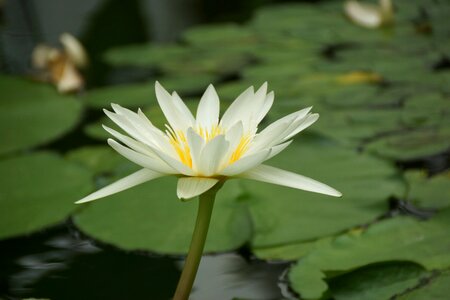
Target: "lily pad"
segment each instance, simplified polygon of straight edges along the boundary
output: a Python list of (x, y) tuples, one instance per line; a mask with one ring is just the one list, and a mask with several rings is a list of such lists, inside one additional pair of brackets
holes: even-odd
[(412, 202), (417, 207), (428, 209), (441, 209), (450, 206), (450, 172), (447, 172), (428, 178), (425, 172), (421, 171), (409, 171), (405, 173), (405, 177), (408, 186), (408, 190), (405, 199)]
[(218, 80), (217, 76), (210, 74), (203, 73), (197, 74), (184, 74), (180, 72), (176, 72), (176, 76), (168, 76), (159, 78), (160, 83), (169, 91), (176, 91), (180, 95), (201, 95), (206, 89), (209, 84), (214, 84)]
[(0, 88), (2, 95), (2, 99), (0, 102), (0, 135), (2, 138), (2, 142), (0, 146), (0, 154), (4, 154), (37, 146), (47, 143), (63, 135), (69, 131), (76, 125), (80, 118), (82, 111), (82, 107), (81, 103), (72, 97), (58, 94), (54, 88), (45, 84), (32, 82), (27, 80), (14, 77), (4, 76), (0, 76)]
[[(326, 115), (326, 111), (320, 113), (328, 116), (320, 120), (317, 125), (317, 126), (312, 129), (323, 135), (347, 144), (359, 144), (365, 140), (367, 140), (376, 136), (395, 131), (402, 127), (401, 118), (401, 110), (385, 109), (381, 110), (359, 109), (349, 109), (347, 110), (335, 111)], [(383, 123), (379, 121), (383, 119)]]
[(327, 291), (328, 287), (324, 280), (326, 277), (325, 272), (343, 272), (374, 263), (392, 261), (406, 261), (419, 264), (428, 270), (447, 268), (450, 264), (450, 255), (448, 251), (450, 245), (450, 241), (447, 237), (450, 224), (450, 210), (445, 210), (429, 221), (421, 221), (408, 217), (398, 217), (374, 224), (362, 233), (349, 233), (332, 240), (327, 246), (323, 245), (303, 258), (290, 270), (289, 277), (292, 288), (305, 299), (318, 299)]
[(446, 271), (432, 278), (425, 284), (416, 289), (413, 289), (399, 296), (397, 299), (402, 300), (425, 300), (429, 299), (440, 300), (444, 300), (448, 299), (450, 282), (450, 271)]
[(354, 271), (331, 280), (330, 285), (330, 289), (334, 299), (339, 300), (357, 300), (361, 299), (368, 300), (388, 300), (405, 291), (416, 286), (423, 280), (428, 278), (431, 274), (423, 269), (420, 265), (409, 263), (404, 263), (398, 262), (396, 263), (388, 263), (373, 265), (361, 268)]
[(332, 186), (343, 193), (343, 198), (334, 198), (273, 185), (250, 181), (244, 181), (249, 198), (249, 204), (255, 232), (252, 241), (252, 248), (267, 248), (308, 241), (342, 232), (355, 226), (371, 222), (387, 210), (387, 199), (396, 192), (403, 191), (404, 187), (394, 167), (385, 161), (362, 154), (325, 142), (315, 142), (293, 143), (281, 154), (277, 156), (268, 164), (308, 176)]
[(412, 127), (427, 126), (448, 126), (450, 129), (450, 99), (443, 96), (437, 93), (426, 93), (424, 94), (420, 94), (410, 98), (406, 101), (402, 117), (405, 123)]
[(66, 159), (72, 162), (79, 164), (92, 171), (96, 175), (108, 173), (115, 171), (120, 165), (124, 164), (128, 164), (130, 163), (126, 160), (109, 146), (85, 146), (87, 147), (78, 148), (70, 152), (66, 155)]
[(156, 66), (162, 61), (171, 59), (177, 56), (184, 55), (190, 51), (189, 48), (177, 45), (168, 45), (146, 44), (139, 44), (135, 45), (131, 45), (114, 48), (107, 51), (104, 56), (105, 61), (110, 64), (116, 66)]
[[(108, 243), (127, 250), (143, 250), (168, 254), (182, 254), (187, 252), (195, 221), (198, 201), (181, 202), (176, 196), (176, 178), (161, 178), (144, 184), (102, 200), (97, 201), (91, 204), (75, 216), (74, 220), (79, 229), (90, 236), (103, 242)], [(206, 243), (206, 252), (215, 252), (232, 250), (241, 246), (249, 239), (251, 232), (251, 224), (245, 204), (239, 201), (242, 191), (236, 182), (227, 182), (218, 194)]]
[(230, 23), (225, 24), (209, 25), (200, 26), (189, 29), (183, 33), (183, 39), (190, 44), (201, 47), (212, 47), (216, 48), (227, 47), (235, 47), (237, 46), (242, 47), (243, 44), (249, 44), (251, 45), (257, 42), (257, 37), (249, 28)]
[(110, 107), (111, 102), (122, 105), (126, 107), (134, 107), (147, 106), (153, 103), (156, 103), (154, 88), (154, 83), (147, 82), (147, 83), (130, 84), (113, 86), (109, 87), (104, 87), (88, 91), (84, 96), (84, 100), (89, 107), (101, 109)]
[(450, 127), (433, 127), (427, 127), (385, 136), (378, 139), (366, 145), (367, 151), (387, 158), (403, 161), (417, 159), (443, 152), (450, 148)]
[(45, 152), (42, 152), (16, 157), (0, 161), (0, 214), (0, 238), (2, 239), (31, 233), (56, 224), (67, 218), (77, 207), (74, 202), (85, 194), (92, 190), (92, 173), (86, 169), (64, 160), (56, 154)]

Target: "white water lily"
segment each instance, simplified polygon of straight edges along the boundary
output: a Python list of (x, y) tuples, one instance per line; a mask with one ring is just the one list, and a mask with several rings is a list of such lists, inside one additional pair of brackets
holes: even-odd
[(208, 87), (201, 99), (195, 118), (176, 92), (169, 94), (157, 81), (155, 87), (157, 100), (168, 122), (165, 132), (154, 126), (140, 109), (137, 113), (112, 103), (113, 112), (105, 110), (106, 115), (129, 135), (125, 135), (105, 126), (104, 127), (116, 140), (108, 138), (108, 144), (123, 156), (144, 168), (78, 201), (77, 203), (92, 201), (124, 190), (153, 179), (168, 175), (178, 176), (177, 194), (179, 198), (186, 199), (197, 196), (207, 191), (220, 182), (230, 178), (245, 178), (333, 196), (341, 196), (340, 192), (324, 184), (304, 176), (266, 165), (261, 163), (278, 154), (290, 144), (294, 136), (315, 122), (319, 116), (310, 112), (311, 107), (300, 110), (284, 117), (267, 126), (264, 130), (258, 133), (258, 126), (273, 104), (274, 92), (267, 93), (267, 83), (263, 84), (256, 92), (250, 87), (238, 96), (219, 120), (219, 98), (213, 86)]

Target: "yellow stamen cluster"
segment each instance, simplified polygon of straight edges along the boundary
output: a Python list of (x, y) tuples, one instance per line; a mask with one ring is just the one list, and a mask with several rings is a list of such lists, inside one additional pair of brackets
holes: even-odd
[(232, 154), (229, 161), (229, 164), (233, 163), (241, 158), (241, 157), (247, 150), (251, 140), (250, 135), (245, 135), (243, 136), (242, 136), (240, 141), (238, 145)]
[[(180, 161), (184, 164), (192, 168), (192, 159), (190, 149), (185, 133), (181, 130), (175, 131), (170, 126), (166, 125), (166, 133), (168, 137), (171, 144), (174, 148), (179, 157)], [(194, 128), (195, 132), (204, 139), (205, 143), (209, 142), (211, 140), (217, 136), (225, 133), (224, 129), (217, 125), (210, 128), (206, 128), (199, 126)], [(235, 150), (232, 153), (227, 164), (227, 165), (235, 162), (240, 159), (245, 152), (246, 152), (251, 141), (251, 135), (244, 135), (241, 139)]]
[(195, 130), (205, 141), (206, 142), (210, 141), (210, 140), (219, 135), (224, 134), (224, 130), (219, 126), (217, 125), (215, 125), (210, 128), (204, 128), (200, 126), (196, 126)]
[(169, 138), (170, 143), (171, 143), (178, 155), (182, 163), (190, 167), (192, 167), (192, 158), (190, 153), (190, 149), (185, 135), (184, 132), (180, 131), (175, 132), (170, 126), (166, 125), (167, 128), (166, 133)]

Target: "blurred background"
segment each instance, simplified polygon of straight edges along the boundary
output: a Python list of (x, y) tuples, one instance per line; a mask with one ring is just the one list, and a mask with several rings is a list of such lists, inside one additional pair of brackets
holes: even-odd
[(317, 179), (338, 189), (345, 195), (340, 199), (244, 180), (227, 181), (217, 201), (204, 255), (191, 299), (239, 299), (248, 300), (293, 299), (448, 299), (450, 292), (450, 75), (450, 2), (445, 0), (316, 1), (108, 0), (0, 0), (0, 247), (0, 299), (170, 299), (175, 288), (194, 225), (197, 201), (181, 202), (175, 197), (175, 178), (162, 178), (87, 205), (74, 205), (75, 200), (138, 169), (104, 143), (109, 136), (100, 125), (114, 126), (101, 111), (115, 102), (133, 110), (141, 108), (153, 123), (163, 129), (165, 121), (154, 96), (154, 82), (158, 80), (170, 91), (176, 91), (193, 111), (207, 85), (213, 83), (221, 99), (221, 112), (246, 88), (268, 82), (276, 101), (262, 126), (308, 105), (321, 115), (319, 121), (299, 136), (287, 150), (269, 163)]

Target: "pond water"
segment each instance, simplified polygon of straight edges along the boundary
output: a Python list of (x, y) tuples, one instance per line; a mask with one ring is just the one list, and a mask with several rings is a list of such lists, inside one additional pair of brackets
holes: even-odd
[[(125, 252), (109, 246), (99, 245), (81, 235), (69, 225), (63, 225), (28, 237), (12, 239), (0, 242), (2, 253), (0, 272), (0, 299), (20, 299), (32, 297), (50, 299), (160, 299), (170, 299), (176, 287), (183, 262), (182, 258), (155, 255), (148, 253)], [(289, 291), (283, 279), (288, 263), (268, 263), (246, 257), (238, 253), (226, 253), (214, 255), (203, 256), (192, 294), (191, 299), (231, 299), (235, 297), (257, 299), (270, 299), (289, 298)]]

